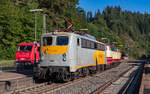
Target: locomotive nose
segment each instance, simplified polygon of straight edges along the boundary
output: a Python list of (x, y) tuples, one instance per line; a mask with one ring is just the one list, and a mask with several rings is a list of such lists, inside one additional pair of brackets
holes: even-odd
[(45, 54), (54, 55), (66, 53), (68, 52), (68, 46), (43, 46), (42, 49), (42, 53)]
[(51, 55), (47, 54), (43, 55), (41, 59), (43, 60), (40, 62), (41, 67), (42, 66), (64, 66), (69, 65), (69, 62), (67, 58), (67, 53), (63, 54), (65, 53), (61, 54)]
[(69, 62), (67, 60), (68, 54), (67, 56), (68, 52), (68, 46), (43, 46), (42, 49), (42, 54), (41, 58), (42, 62), (41, 61), (41, 66), (66, 66), (66, 62)]

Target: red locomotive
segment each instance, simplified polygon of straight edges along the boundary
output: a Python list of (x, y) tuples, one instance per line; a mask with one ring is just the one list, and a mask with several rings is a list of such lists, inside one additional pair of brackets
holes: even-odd
[[(33, 43), (20, 43), (17, 52), (16, 50), (16, 55), (15, 60), (16, 64), (23, 65), (33, 65), (35, 60), (35, 44)], [(36, 50), (36, 61), (40, 61), (39, 60), (40, 56), (39, 58), (40, 52), (40, 43), (37, 43)]]

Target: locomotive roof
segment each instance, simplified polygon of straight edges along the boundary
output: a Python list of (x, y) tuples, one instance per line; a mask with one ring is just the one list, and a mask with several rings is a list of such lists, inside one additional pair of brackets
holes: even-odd
[(112, 48), (118, 49), (118, 48), (114, 46), (109, 44), (105, 44), (105, 46), (108, 46)]
[(67, 32), (48, 32), (50, 33), (46, 33), (42, 34), (42, 36), (46, 36), (55, 35), (71, 35), (71, 33)]
[(51, 33), (46, 33), (42, 34), (42, 37), (47, 37), (51, 35), (68, 35), (68, 36), (73, 34), (83, 37), (87, 37), (85, 38), (91, 39), (96, 41), (95, 37), (91, 35), (87, 34), (80, 34), (73, 32), (49, 32)]
[[(27, 45), (34, 45), (34, 43), (19, 43), (20, 46)], [(39, 45), (41, 43), (36, 43)]]
[(97, 41), (97, 43), (104, 44), (105, 45), (103, 42)]

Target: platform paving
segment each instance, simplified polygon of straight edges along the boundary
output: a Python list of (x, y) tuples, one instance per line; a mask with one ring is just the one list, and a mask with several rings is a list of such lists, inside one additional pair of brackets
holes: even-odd
[(140, 93), (138, 94), (150, 94), (150, 64), (145, 64), (143, 75), (141, 84), (140, 89)]
[(119, 92), (123, 86), (127, 83), (134, 71), (135, 72), (138, 68), (140, 66), (136, 66), (134, 67), (130, 70), (130, 71), (126, 73), (116, 81), (112, 83), (109, 87), (104, 90), (101, 94), (119, 94)]
[(0, 72), (0, 81), (7, 81), (16, 79), (26, 77), (26, 75), (18, 73), (12, 72), (3, 72), (5, 73)]

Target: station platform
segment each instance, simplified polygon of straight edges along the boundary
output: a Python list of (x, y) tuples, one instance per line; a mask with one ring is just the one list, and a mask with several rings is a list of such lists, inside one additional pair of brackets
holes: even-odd
[(0, 82), (4, 81), (8, 81), (17, 79), (26, 77), (26, 75), (18, 73), (12, 72), (1, 72), (0, 75)]
[(150, 94), (150, 64), (145, 64), (143, 74), (142, 80), (140, 88), (140, 93), (138, 94)]
[(29, 71), (25, 71), (15, 72), (2, 72), (1, 70), (0, 75), (0, 82), (4, 81), (8, 81), (17, 79), (27, 77), (32, 77), (33, 73), (34, 72)]

